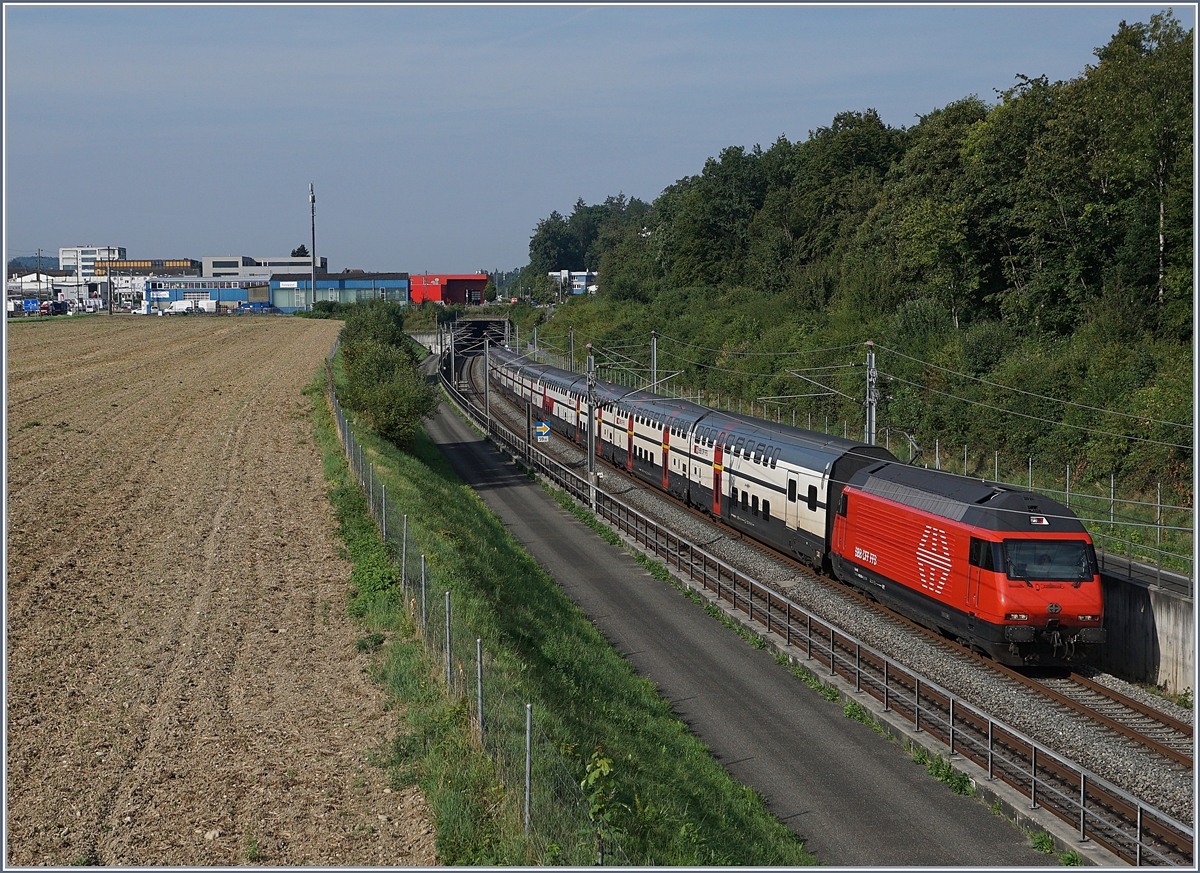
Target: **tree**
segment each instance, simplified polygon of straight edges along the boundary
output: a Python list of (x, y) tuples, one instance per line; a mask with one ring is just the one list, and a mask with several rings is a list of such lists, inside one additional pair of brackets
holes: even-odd
[(581, 255), (576, 248), (577, 237), (572, 233), (567, 221), (556, 209), (549, 217), (539, 222), (529, 243), (530, 267), (536, 272), (544, 274), (569, 269), (578, 269), (578, 259)]
[(303, 244), (291, 251), (291, 257), (308, 257), (309, 253), (305, 245)]

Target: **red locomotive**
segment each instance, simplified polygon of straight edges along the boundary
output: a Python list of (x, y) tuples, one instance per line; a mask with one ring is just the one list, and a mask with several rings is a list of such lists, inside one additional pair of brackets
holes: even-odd
[(1092, 541), (1074, 514), (1049, 498), (996, 483), (886, 461), (858, 471), (843, 489), (834, 521), (830, 561), (837, 576), (865, 589), (900, 612), (1013, 666), (1070, 664), (1084, 659), (1090, 646), (1105, 642), (1101, 588)]

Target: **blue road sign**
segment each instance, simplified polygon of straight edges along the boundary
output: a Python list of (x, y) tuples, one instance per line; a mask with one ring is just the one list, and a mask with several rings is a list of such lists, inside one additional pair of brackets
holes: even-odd
[(534, 428), (535, 434), (538, 442), (549, 442), (550, 426), (548, 422), (540, 421), (535, 423)]

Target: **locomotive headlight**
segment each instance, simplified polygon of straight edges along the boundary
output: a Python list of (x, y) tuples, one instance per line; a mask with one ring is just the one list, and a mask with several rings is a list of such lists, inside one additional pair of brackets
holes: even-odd
[(1009, 621), (1026, 621), (1029, 619), (1029, 615), (1025, 613), (1011, 613), (1006, 614), (1005, 619)]
[(1090, 622), (1099, 620), (1099, 616), (1095, 615), (1079, 615), (1078, 620), (1082, 622)]

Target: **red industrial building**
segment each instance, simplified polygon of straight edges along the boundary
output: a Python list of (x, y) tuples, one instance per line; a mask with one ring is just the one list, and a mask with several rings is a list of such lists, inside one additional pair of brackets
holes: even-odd
[(414, 274), (410, 276), (410, 301), (412, 305), (419, 305), (427, 301), (448, 304), (480, 305), (483, 301), (483, 292), (489, 277), (485, 272), (472, 274)]

